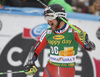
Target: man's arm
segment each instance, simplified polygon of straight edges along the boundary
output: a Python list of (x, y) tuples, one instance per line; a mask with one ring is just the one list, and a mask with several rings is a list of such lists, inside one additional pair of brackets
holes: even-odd
[[(32, 60), (35, 61), (39, 55), (40, 53), (46, 45), (47, 43), (46, 36), (42, 37), (42, 35), (35, 45), (34, 48), (35, 53), (34, 54)], [(44, 40), (41, 40), (42, 39)]]
[(47, 44), (46, 35), (46, 29), (42, 34), (40, 38), (34, 46), (33, 48), (34, 52), (33, 58), (29, 60), (27, 64), (25, 66), (25, 73), (28, 75), (35, 75), (35, 74), (37, 71), (37, 67), (35, 66), (35, 62), (37, 59), (37, 58), (42, 50), (46, 45)]
[(89, 40), (88, 35), (88, 34), (80, 29), (81, 28), (75, 27), (81, 30), (83, 32), (79, 34), (78, 32), (74, 30), (73, 33), (76, 41), (79, 42), (84, 49), (89, 51), (94, 50), (95, 50), (95, 44), (91, 41)]

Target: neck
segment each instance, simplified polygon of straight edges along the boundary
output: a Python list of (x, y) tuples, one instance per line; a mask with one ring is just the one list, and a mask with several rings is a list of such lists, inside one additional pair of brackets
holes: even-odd
[(56, 29), (60, 29), (64, 26), (65, 22), (63, 21), (62, 22), (61, 20), (60, 27)]

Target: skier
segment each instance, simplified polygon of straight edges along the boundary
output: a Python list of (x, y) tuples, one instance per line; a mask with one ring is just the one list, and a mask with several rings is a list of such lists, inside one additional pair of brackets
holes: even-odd
[[(50, 7), (45, 9), (44, 14), (44, 18), (45, 18), (47, 22), (51, 27), (45, 30), (42, 34), (40, 38), (35, 45), (33, 49), (34, 49), (34, 54), (32, 59), (28, 61), (28, 62), (25, 66), (25, 73), (28, 75), (35, 75), (35, 74), (37, 70), (36, 65), (35, 67), (35, 62), (37, 59), (39, 55), (42, 50), (46, 45), (48, 42), (50, 46), (50, 56), (49, 61), (46, 66), (44, 70), (43, 77), (74, 77), (75, 73), (75, 63), (76, 65), (75, 61), (77, 53), (79, 43), (85, 50), (89, 51), (94, 50), (95, 50), (95, 44), (91, 41), (88, 39), (88, 34), (76, 26), (74, 26), (82, 32), (80, 33), (79, 33), (73, 29), (66, 23), (59, 18), (60, 17), (64, 18), (67, 22), (65, 10), (61, 5), (57, 4), (52, 4), (48, 6)], [(49, 9), (50, 8), (59, 16), (57, 17), (53, 12)]]

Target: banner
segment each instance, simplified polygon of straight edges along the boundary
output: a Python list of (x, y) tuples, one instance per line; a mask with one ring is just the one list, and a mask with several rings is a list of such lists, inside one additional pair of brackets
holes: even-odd
[[(0, 72), (4, 72), (19, 71), (24, 70), (24, 65), (26, 64), (28, 57), (29, 51), (32, 45), (33, 47), (34, 45), (39, 38), (43, 31), (48, 28), (50, 27), (45, 20), (43, 16), (28, 16), (16, 15), (0, 14)], [(87, 51), (85, 51), (79, 44), (78, 52), (76, 60), (76, 64), (77, 63), (75, 67), (76, 71), (75, 77), (100, 77), (100, 73), (99, 75), (100, 69), (100, 55), (99, 57), (100, 51), (100, 22), (94, 21), (83, 20), (73, 19), (70, 18), (69, 21), (69, 23), (76, 25), (82, 29), (82, 30), (87, 32), (89, 36), (89, 39), (93, 41), (96, 45), (96, 50), (91, 52)], [(34, 77), (38, 77), (42, 77), (43, 73), (43, 71), (47, 63), (49, 58), (49, 54), (50, 50), (49, 49), (49, 45), (47, 44), (46, 46), (41, 52), (39, 56), (37, 61), (36, 62), (36, 66), (38, 67), (38, 71)], [(2, 75), (2, 77), (32, 77), (34, 76), (27, 76), (23, 73), (13, 74), (10, 73), (6, 75)]]

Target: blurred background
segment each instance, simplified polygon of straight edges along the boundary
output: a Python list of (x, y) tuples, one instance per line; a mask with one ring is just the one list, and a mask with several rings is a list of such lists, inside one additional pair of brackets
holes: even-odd
[[(61, 4), (66, 10), (68, 12), (72, 12), (87, 13), (96, 15), (100, 15), (100, 0), (40, 0), (43, 2), (47, 5), (53, 4), (58, 3), (56, 4)], [(3, 8), (3, 6), (7, 6), (18, 7), (22, 7), (20, 8), (25, 7), (30, 7), (34, 8), (32, 7), (40, 8), (44, 8), (44, 6), (40, 4), (37, 0), (0, 0), (0, 8)]]
[[(30, 48), (36, 43), (43, 31), (49, 27), (50, 27), (45, 20), (43, 16), (44, 10), (45, 7), (36, 0), (0, 0), (0, 73), (3, 72), (8, 72), (19, 71), (24, 70), (24, 66), (26, 63), (28, 59), (28, 56)], [(75, 77), (100, 77), (100, 0), (40, 0), (47, 5), (54, 4), (61, 4), (65, 9), (67, 14), (66, 18), (68, 19), (70, 24), (76, 25), (82, 29), (82, 30), (87, 32), (89, 35), (89, 39), (93, 41), (96, 45), (96, 50), (89, 52), (86, 51), (79, 45), (77, 57), (76, 62), (77, 63), (75, 67), (76, 70)], [(19, 73), (15, 74), (9, 73), (4, 75), (0, 75), (0, 77), (42, 77), (44, 68), (46, 65), (48, 61), (49, 57), (49, 45), (47, 44), (40, 54), (37, 61), (36, 62), (36, 66), (38, 67), (38, 71), (35, 76), (27, 76), (23, 73)]]

